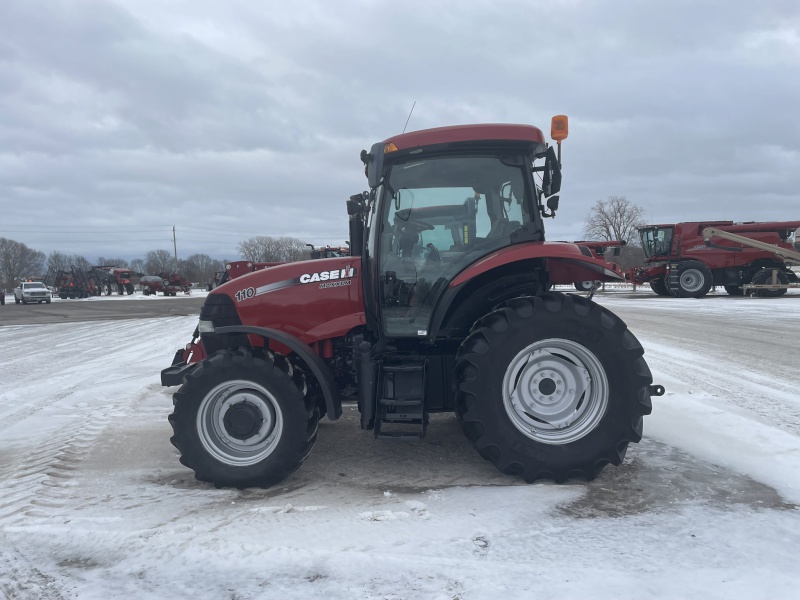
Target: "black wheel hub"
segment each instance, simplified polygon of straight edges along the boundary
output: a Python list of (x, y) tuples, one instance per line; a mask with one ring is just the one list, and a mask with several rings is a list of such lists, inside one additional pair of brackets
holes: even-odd
[(259, 430), (263, 422), (263, 417), (258, 407), (248, 402), (241, 402), (230, 407), (226, 413), (223, 421), (225, 428), (227, 434), (236, 439), (242, 440), (246, 440), (254, 436)]
[(556, 385), (552, 378), (545, 378), (540, 381), (538, 386), (541, 393), (546, 396), (550, 396), (554, 393), (556, 389)]

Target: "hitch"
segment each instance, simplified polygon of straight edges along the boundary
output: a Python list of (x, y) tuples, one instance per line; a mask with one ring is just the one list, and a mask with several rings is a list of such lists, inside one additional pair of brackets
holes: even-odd
[(665, 392), (664, 386), (655, 384), (649, 386), (649, 390), (650, 396), (663, 396)]

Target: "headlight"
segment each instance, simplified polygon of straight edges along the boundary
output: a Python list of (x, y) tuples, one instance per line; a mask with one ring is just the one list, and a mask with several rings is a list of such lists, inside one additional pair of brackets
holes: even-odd
[(207, 321), (201, 319), (198, 324), (198, 328), (197, 328), (200, 333), (214, 333), (214, 325), (212, 321)]

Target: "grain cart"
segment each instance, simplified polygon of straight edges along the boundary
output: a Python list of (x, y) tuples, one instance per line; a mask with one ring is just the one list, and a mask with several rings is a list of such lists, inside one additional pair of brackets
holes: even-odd
[(192, 283), (177, 273), (161, 273), (158, 275), (148, 275), (140, 277), (140, 284), (145, 296), (152, 295), (156, 296), (158, 292), (162, 292), (164, 296), (176, 296), (179, 291), (187, 295), (191, 293)]
[[(645, 256), (645, 266), (631, 269), (627, 276), (636, 284), (648, 283), (657, 295), (698, 298), (705, 296), (713, 286), (723, 286), (728, 294), (738, 296), (744, 294), (745, 286), (765, 284), (768, 279), (782, 285), (799, 282), (796, 274), (791, 270), (785, 252), (796, 252), (793, 243), (795, 232), (800, 226), (800, 221), (735, 223), (731, 221), (682, 222), (674, 225), (654, 225), (639, 229)], [(778, 288), (754, 288), (759, 296), (773, 296), (786, 294), (786, 287)], [(704, 235), (709, 229), (713, 235)]]
[(172, 442), (197, 479), (232, 487), (271, 486), (298, 469), (313, 448), (320, 418), (339, 419), (344, 397), (357, 396), (361, 428), (384, 440), (419, 440), (425, 436), (430, 413), (453, 412), (478, 453), (502, 471), (531, 481), (549, 477), (560, 483), (573, 475), (592, 480), (607, 463), (620, 464), (630, 443), (641, 440), (643, 416), (651, 412), (651, 396), (663, 394), (663, 387), (654, 385), (640, 345), (620, 318), (585, 297), (548, 291), (552, 285), (588, 280), (623, 280), (619, 268), (582, 252), (575, 244), (545, 241), (544, 218), (555, 216), (561, 179), (560, 142), (567, 134), (566, 117), (554, 117), (552, 134), (559, 142), (558, 157), (538, 128), (526, 125), (493, 124), (446, 127), (396, 135), (361, 153), (370, 189), (348, 200), (351, 256), (290, 263), (258, 270), (229, 281), (207, 295), (193, 339), (160, 374), (163, 386), (181, 385), (173, 397)]

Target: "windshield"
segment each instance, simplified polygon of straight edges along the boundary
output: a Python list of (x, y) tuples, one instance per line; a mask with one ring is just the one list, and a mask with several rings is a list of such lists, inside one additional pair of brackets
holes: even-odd
[(673, 227), (657, 227), (640, 230), (640, 234), (642, 242), (642, 246), (646, 259), (654, 256), (669, 255), (673, 236)]
[(43, 283), (39, 282), (33, 282), (29, 283), (26, 283), (22, 285), (26, 289), (46, 289), (46, 287)]
[(426, 336), (433, 306), (438, 295), (459, 271), (482, 256), (510, 244), (510, 234), (532, 219), (534, 204), (523, 166), (531, 164), (516, 159), (513, 166), (495, 156), (479, 157), (472, 156), (422, 159), (393, 165), (382, 191), (381, 213), (376, 216), (375, 230), (380, 229), (379, 249), (381, 300), (385, 332), (391, 336)]

